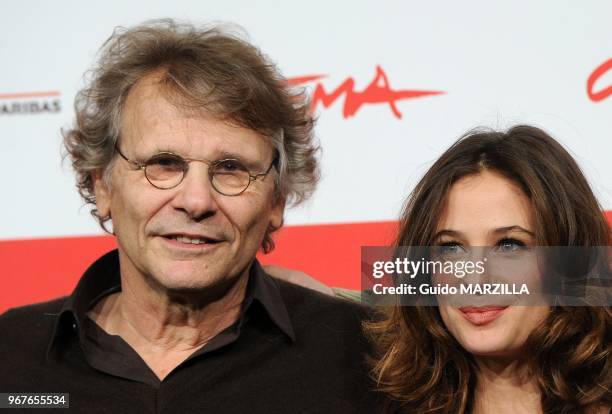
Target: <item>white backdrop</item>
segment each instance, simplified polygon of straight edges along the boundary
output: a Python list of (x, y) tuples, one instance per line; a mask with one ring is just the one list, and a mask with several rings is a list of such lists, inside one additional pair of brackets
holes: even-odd
[[(595, 103), (588, 98), (586, 86), (589, 75), (612, 56), (612, 1), (571, 2), (567, 1), (476, 1), (470, 2), (364, 1), (336, 2), (313, 0), (306, 2), (276, 1), (164, 1), (128, 2), (109, 0), (103, 2), (67, 1), (6, 2), (0, 14), (0, 142), (3, 194), (0, 206), (0, 240), (96, 234), (101, 232), (77, 195), (68, 161), (62, 166), (60, 154), (60, 128), (72, 124), (72, 100), (82, 84), (82, 75), (93, 63), (98, 49), (116, 25), (130, 26), (151, 18), (172, 17), (196, 22), (227, 21), (242, 25), (254, 42), (277, 63), (288, 78), (312, 75), (328, 75), (317, 81), (330, 93), (350, 76), (355, 80), (355, 92), (362, 92), (375, 77), (377, 64), (383, 69), (393, 90), (434, 90), (444, 94), (395, 101), (402, 118), (397, 119), (388, 104), (365, 104), (350, 118), (343, 117), (344, 96), (328, 108), (319, 105), (317, 134), (324, 150), (322, 157), (323, 180), (310, 203), (287, 213), (286, 224), (315, 224), (391, 220), (397, 218), (402, 200), (432, 161), (467, 129), (480, 125), (502, 128), (518, 123), (531, 123), (544, 128), (570, 149), (584, 169), (604, 208), (612, 210), (612, 96)], [(59, 112), (16, 113), (14, 105), (51, 104), (56, 100), (62, 108)], [(612, 84), (612, 69), (598, 78), (594, 89), (601, 90)], [(13, 97), (7, 95), (58, 91), (57, 97)]]

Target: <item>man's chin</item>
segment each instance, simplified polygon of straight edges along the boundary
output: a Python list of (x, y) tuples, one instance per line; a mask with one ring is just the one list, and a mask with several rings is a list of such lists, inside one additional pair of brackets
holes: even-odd
[(170, 274), (160, 274), (150, 276), (150, 280), (155, 286), (156, 290), (166, 296), (173, 302), (179, 303), (184, 302), (196, 302), (209, 303), (220, 299), (226, 295), (236, 284), (240, 278), (239, 277), (233, 278), (224, 277), (217, 273), (204, 273), (182, 272), (174, 271)]
[(186, 292), (195, 292), (212, 288), (218, 285), (224, 284), (223, 278), (218, 275), (200, 272), (196, 274), (192, 272), (187, 272), (173, 271), (172, 273), (152, 275), (151, 277), (157, 285), (167, 291)]

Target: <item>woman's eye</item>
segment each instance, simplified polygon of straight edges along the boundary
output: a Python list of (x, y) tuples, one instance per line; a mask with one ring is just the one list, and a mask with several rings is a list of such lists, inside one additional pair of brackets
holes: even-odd
[(497, 245), (497, 249), (501, 252), (516, 252), (514, 251), (520, 250), (525, 247), (525, 243), (522, 242), (518, 240), (510, 238), (506, 238), (499, 241)]
[(442, 243), (436, 247), (436, 251), (437, 251), (439, 255), (446, 256), (461, 254), (465, 253), (465, 249), (461, 245), (456, 242), (446, 242)]

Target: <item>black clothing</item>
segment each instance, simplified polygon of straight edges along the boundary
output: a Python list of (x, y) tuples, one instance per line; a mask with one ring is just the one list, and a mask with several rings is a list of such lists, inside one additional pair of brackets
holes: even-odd
[(254, 262), (250, 272), (245, 300), (238, 320), (185, 360), (161, 381), (130, 346), (121, 337), (108, 334), (85, 314), (100, 298), (120, 290), (118, 254), (114, 251), (102, 257), (87, 270), (71, 296), (44, 303), (13, 309), (0, 316), (0, 392), (26, 393), (31, 392), (55, 392), (70, 393), (70, 412), (155, 413), (378, 413), (373, 385), (368, 379), (365, 357), (369, 346), (361, 334), (360, 322), (369, 315), (366, 308), (271, 278)]

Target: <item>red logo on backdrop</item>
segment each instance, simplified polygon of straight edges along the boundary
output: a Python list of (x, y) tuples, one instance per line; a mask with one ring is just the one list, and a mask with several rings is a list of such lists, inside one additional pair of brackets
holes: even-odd
[(337, 88), (328, 93), (325, 89), (323, 85), (319, 80), (326, 77), (326, 75), (313, 75), (291, 78), (287, 80), (291, 86), (295, 86), (309, 84), (316, 81), (312, 101), (312, 106), (313, 112), (320, 103), (324, 108), (328, 108), (337, 100), (344, 95), (343, 117), (348, 118), (354, 116), (363, 105), (382, 104), (388, 104), (394, 116), (401, 120), (402, 114), (396, 105), (397, 101), (418, 98), (426, 96), (442, 94), (445, 93), (440, 91), (418, 90), (396, 90), (392, 88), (385, 72), (380, 66), (377, 66), (375, 76), (365, 89), (361, 91), (355, 91), (355, 80), (351, 77), (346, 78)]
[(57, 113), (61, 111), (60, 91), (47, 91), (45, 92), (31, 92), (9, 93), (0, 93), (0, 116), (7, 115), (29, 115), (45, 113)]
[(598, 91), (594, 91), (594, 87), (596, 82), (601, 78), (608, 72), (612, 71), (612, 57), (599, 66), (592, 72), (587, 81), (587, 92), (588, 96), (592, 101), (597, 102), (601, 101), (609, 97), (612, 93), (612, 85), (606, 87)]

